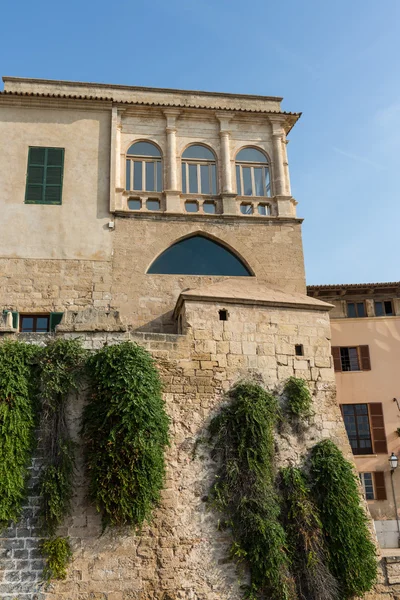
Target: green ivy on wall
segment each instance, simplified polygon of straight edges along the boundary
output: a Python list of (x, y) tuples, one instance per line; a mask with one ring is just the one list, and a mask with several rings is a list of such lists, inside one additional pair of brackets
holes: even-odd
[(66, 573), (66, 563), (72, 555), (67, 538), (55, 537), (56, 531), (70, 511), (70, 506), (73, 489), (73, 477), (75, 460), (74, 453), (74, 445), (69, 432), (66, 419), (67, 400), (72, 392), (78, 390), (87, 358), (87, 353), (78, 340), (70, 340), (61, 338), (47, 344), (40, 353), (40, 383), (41, 415), (40, 432), (44, 461), (39, 484), (40, 514), (43, 533), (50, 538), (42, 544), (42, 550), (46, 559), (45, 576), (56, 578), (64, 578)]
[(342, 453), (331, 440), (323, 440), (313, 448), (311, 456), (311, 466), (312, 488), (319, 509), (321, 521), (326, 538), (329, 560), (329, 568), (340, 584), (340, 599), (349, 599), (355, 596), (361, 596), (372, 588), (376, 580), (377, 574), (377, 564), (375, 547), (370, 535), (367, 516), (360, 502), (358, 482), (352, 464), (345, 459)]
[(0, 527), (6, 526), (10, 520), (17, 521), (20, 515), (22, 502), (25, 496), (27, 475), (35, 442), (34, 431), (37, 424), (37, 381), (34, 363), (39, 348), (16, 341), (6, 341), (0, 345), (0, 519)]
[(284, 391), (288, 401), (288, 407), (291, 414), (298, 418), (306, 418), (312, 416), (312, 399), (310, 391), (306, 381), (302, 378), (290, 377), (285, 384)]
[(209, 430), (214, 455), (220, 462), (220, 467), (211, 492), (211, 504), (225, 516), (224, 524), (231, 529), (234, 540), (231, 551), (233, 557), (245, 560), (250, 570), (251, 583), (246, 595), (251, 598), (264, 597), (274, 600), (287, 600), (294, 597), (293, 583), (289, 573), (289, 559), (286, 549), (286, 536), (280, 521), (280, 511), (279, 500), (274, 487), (274, 428), (278, 418), (278, 407), (276, 399), (259, 385), (245, 382), (239, 384), (230, 391), (229, 396), (230, 401), (211, 422)]
[(118, 345), (106, 347), (91, 356), (88, 361), (88, 373), (90, 384), (89, 401), (84, 411), (82, 433), (86, 450), (86, 464), (89, 476), (89, 494), (101, 513), (104, 527), (111, 525), (117, 526), (126, 525), (139, 526), (151, 517), (151, 511), (159, 501), (165, 474), (164, 451), (169, 442), (168, 434), (169, 422), (162, 397), (160, 377), (150, 354), (140, 346), (131, 342), (125, 342)]
[(312, 500), (305, 476), (299, 468), (287, 467), (280, 471), (280, 485), (282, 497), (283, 517), (291, 561), (291, 567), (295, 580), (299, 598), (305, 598), (309, 600), (339, 600), (339, 590), (338, 583), (329, 570), (327, 563), (327, 553), (322, 526), (317, 508)]

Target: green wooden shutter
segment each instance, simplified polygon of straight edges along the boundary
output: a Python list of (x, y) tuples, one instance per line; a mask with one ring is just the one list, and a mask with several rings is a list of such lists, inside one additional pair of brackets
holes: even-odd
[[(17, 312), (12, 311), (12, 325), (14, 329), (16, 329), (18, 328), (19, 320), (19, 313)], [(9, 311), (7, 310), (3, 310), (3, 315), (5, 315), (6, 316)]]
[(55, 331), (56, 326), (60, 324), (61, 320), (62, 320), (63, 314), (62, 312), (52, 312), (54, 313), (50, 313), (50, 331)]
[(28, 157), (28, 164), (25, 203), (36, 204), (61, 204), (62, 198), (63, 168), (64, 160), (64, 148), (52, 148), (30, 147)]

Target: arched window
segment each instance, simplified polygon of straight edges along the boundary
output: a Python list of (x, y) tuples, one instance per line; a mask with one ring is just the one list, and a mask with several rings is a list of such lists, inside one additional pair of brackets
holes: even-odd
[(143, 141), (132, 144), (127, 152), (126, 163), (126, 191), (144, 191), (161, 192), (163, 187), (162, 182), (162, 169), (161, 154), (158, 148), (153, 143)]
[(182, 153), (182, 189), (183, 193), (216, 195), (217, 191), (216, 174), (216, 164), (215, 157), (211, 150), (204, 146), (200, 145), (191, 145)]
[(177, 242), (164, 251), (153, 263), (148, 270), (149, 274), (203, 275), (246, 276), (252, 276), (249, 270), (246, 266), (237, 256), (220, 244), (201, 235), (196, 235)]
[(267, 158), (261, 151), (254, 148), (244, 148), (236, 155), (236, 170), (237, 192), (238, 196), (257, 196), (268, 197), (271, 195), (270, 184), (270, 178), (268, 162)]

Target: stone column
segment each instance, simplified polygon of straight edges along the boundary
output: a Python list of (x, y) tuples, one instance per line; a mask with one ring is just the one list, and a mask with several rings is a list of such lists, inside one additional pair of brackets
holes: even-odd
[(281, 123), (273, 121), (272, 122), (273, 157), (273, 172), (274, 178), (273, 183), (275, 196), (285, 196), (286, 194), (283, 148), (283, 138), (284, 132)]
[(220, 130), (219, 134), (220, 138), (221, 158), (220, 168), (221, 178), (221, 193), (223, 209), (223, 214), (236, 214), (236, 195), (233, 191), (232, 180), (231, 155), (230, 148), (230, 130), (228, 129), (231, 118), (231, 115), (226, 115), (226, 113), (217, 113), (216, 116), (220, 125)]
[(282, 120), (278, 117), (270, 117), (270, 121), (272, 129), (273, 158), (273, 192), (276, 199), (278, 216), (285, 217), (296, 217), (296, 208), (297, 202), (291, 196), (288, 169), (288, 165), (286, 149), (286, 135), (283, 126)]
[(176, 147), (176, 120), (180, 113), (180, 111), (175, 109), (169, 109), (164, 111), (166, 122), (167, 153), (165, 158), (166, 176), (165, 199), (166, 197), (166, 210), (169, 212), (181, 212), (181, 207), (180, 196), (181, 190), (178, 190), (177, 152)]

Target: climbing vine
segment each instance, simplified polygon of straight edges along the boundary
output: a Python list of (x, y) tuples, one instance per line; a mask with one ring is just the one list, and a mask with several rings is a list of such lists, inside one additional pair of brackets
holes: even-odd
[(34, 430), (37, 423), (37, 381), (33, 363), (38, 350), (36, 346), (32, 346), (16, 341), (6, 341), (0, 344), (0, 489), (0, 528), (5, 527), (10, 520), (16, 521), (20, 515), (22, 501), (25, 495), (27, 475), (34, 444)]
[(229, 397), (230, 401), (211, 422), (209, 430), (214, 456), (220, 460), (220, 467), (211, 491), (211, 504), (224, 515), (224, 525), (231, 529), (234, 541), (231, 550), (232, 556), (245, 561), (249, 567), (251, 578), (251, 583), (247, 591), (248, 597), (253, 598), (264, 596), (274, 600), (286, 600), (293, 597), (294, 593), (292, 582), (289, 573), (289, 559), (286, 549), (286, 536), (280, 521), (280, 509), (278, 497), (274, 488), (274, 444), (273, 431), (278, 418), (278, 405), (274, 397), (258, 385), (246, 382), (239, 384), (231, 390)]
[[(53, 573), (53, 577), (63, 577), (67, 560), (71, 554), (67, 538), (54, 537), (58, 527), (69, 512), (73, 489), (74, 455), (74, 446), (66, 421), (66, 412), (67, 400), (71, 392), (78, 389), (79, 383), (88, 354), (77, 340), (58, 339), (49, 343), (40, 354), (41, 440), (44, 462), (39, 483), (40, 515), (43, 533), (51, 538), (41, 546), (47, 562), (45, 574)], [(57, 565), (54, 569), (50, 564)]]
[(370, 535), (366, 513), (360, 503), (357, 479), (352, 466), (344, 457), (342, 453), (331, 440), (323, 440), (313, 448), (311, 456), (311, 473), (313, 485), (313, 491), (319, 510), (323, 528), (325, 533), (329, 557), (329, 568), (340, 584), (340, 599), (348, 599), (354, 596), (361, 596), (372, 588), (376, 580), (377, 574), (377, 565), (375, 548)]
[(280, 477), (280, 484), (282, 496), (284, 524), (288, 540), (288, 544), (292, 567), (292, 571), (294, 575), (299, 598), (306, 598), (310, 600), (337, 600), (339, 596), (338, 583), (327, 567), (327, 554), (322, 527), (317, 508), (311, 500), (310, 493), (305, 477), (300, 469), (293, 467), (288, 467), (281, 470)]
[(131, 342), (125, 342), (119, 345), (105, 347), (89, 358), (88, 367), (90, 386), (89, 402), (84, 411), (82, 433), (86, 449), (86, 463), (89, 476), (89, 493), (102, 515), (103, 525), (128, 525), (139, 526), (150, 517), (153, 507), (158, 503), (165, 473), (164, 450), (168, 443), (169, 418), (166, 413), (161, 393), (161, 384), (158, 372), (149, 353), (139, 346)]
[(67, 574), (66, 567), (72, 557), (72, 552), (70, 547), (69, 538), (59, 537), (54, 537), (44, 541), (41, 546), (42, 552), (46, 557), (46, 564), (44, 568), (43, 577), (48, 582), (52, 579), (65, 579)]
[(285, 384), (284, 391), (288, 401), (288, 407), (291, 414), (298, 418), (306, 418), (312, 415), (312, 399), (310, 391), (306, 381), (302, 378), (290, 377)]

